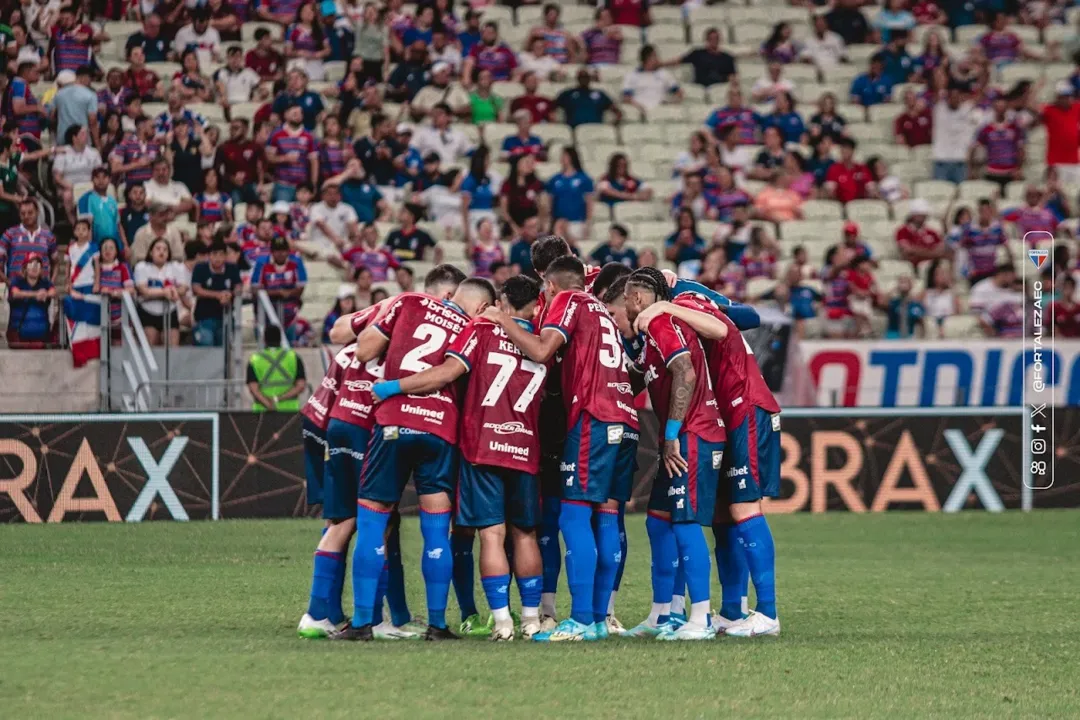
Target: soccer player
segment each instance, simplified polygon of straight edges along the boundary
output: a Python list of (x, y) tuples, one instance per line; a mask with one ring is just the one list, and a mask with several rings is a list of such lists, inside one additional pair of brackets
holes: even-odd
[[(720, 615), (714, 618), (718, 631), (737, 637), (776, 635), (780, 632), (775, 593), (775, 548), (771, 531), (761, 509), (761, 498), (779, 496), (780, 462), (780, 408), (766, 385), (749, 346), (719, 308), (699, 296), (683, 295), (671, 303), (659, 302), (642, 311), (634, 324), (639, 330), (649, 324), (658, 313), (670, 314), (691, 326), (702, 337), (713, 341), (706, 344), (710, 372), (728, 437), (718, 502), (719, 507), (727, 506), (731, 516), (722, 518), (718, 512), (714, 528), (718, 568), (723, 591)], [(757, 594), (757, 608), (744, 618), (742, 610), (745, 582), (741, 568), (745, 562)], [(719, 334), (708, 318), (719, 319), (728, 325), (727, 333)]]
[(630, 497), (638, 424), (624, 353), (616, 326), (606, 308), (585, 290), (586, 270), (575, 257), (560, 257), (549, 264), (544, 274), (547, 309), (546, 320), (539, 337), (519, 326), (510, 315), (490, 308), (484, 316), (494, 320), (529, 359), (546, 364), (565, 346), (560, 375), (568, 431), (560, 467), (563, 482), (559, 524), (566, 547), (567, 574), (572, 598), (572, 614), (552, 630), (535, 634), (534, 640), (548, 642), (591, 640), (607, 638), (606, 615), (622, 552), (618, 528), (618, 505)]
[[(318, 388), (301, 408), (303, 448), (305, 463), (307, 505), (321, 505), (323, 501), (323, 482), (328, 449), (326, 434), (330, 411), (336, 400), (344, 369), (352, 359), (354, 346), (350, 345), (339, 351)], [(324, 638), (331, 634), (343, 620), (340, 602), (344, 581), (344, 564), (332, 557), (329, 561), (320, 559), (320, 551), (316, 550), (315, 559), (316, 567), (308, 610), (300, 621), (297, 632), (301, 638)], [(332, 613), (328, 605), (333, 605), (334, 589), (338, 587), (336, 611)], [(331, 523), (327, 521), (323, 531), (324, 537)]]
[[(446, 351), (446, 360), (440, 365), (401, 380), (394, 389), (388, 381), (375, 384), (372, 392), (381, 399), (395, 391), (413, 395), (438, 391), (469, 373), (462, 411), (467, 421), (462, 423), (459, 445), (463, 460), (460, 467), (455, 528), (479, 528), (481, 552), (480, 565), (482, 584), (494, 619), (491, 640), (508, 641), (514, 638), (514, 626), (509, 607), (510, 564), (505, 550), (506, 522), (510, 524), (516, 581), (522, 601), (521, 633), (528, 640), (540, 631), (541, 561), (535, 530), (539, 517), (539, 495), (536, 476), (539, 465), (539, 409), (547, 368), (526, 358), (497, 325), (483, 317), (472, 320)], [(532, 322), (539, 292), (539, 284), (526, 276), (517, 276), (504, 283), (498, 306), (529, 334), (533, 332)]]
[[(451, 495), (455, 488), (459, 416), (454, 385), (428, 395), (392, 397), (375, 408), (375, 424), (360, 475), (357, 512), (358, 535), (354, 558), (354, 613), (350, 627), (334, 637), (346, 640), (371, 640), (378, 582), (385, 552), (384, 536), (391, 511), (399, 501), (406, 482), (413, 476), (419, 498), (421, 531), (423, 538), (422, 572), (425, 580), (429, 623), (424, 640), (459, 639), (446, 626), (445, 612), (452, 574), (452, 562), (449, 539)], [(470, 320), (496, 301), (493, 289), (488, 281), (477, 279), (462, 280), (460, 271), (450, 265), (440, 265), (428, 275), (425, 285), (430, 295), (407, 293), (391, 300), (385, 315), (363, 331), (357, 339), (356, 357), (361, 363), (385, 355), (384, 376), (393, 392), (402, 379), (432, 367)]]
[[(641, 327), (645, 332), (644, 349), (636, 361), (645, 376), (653, 406), (664, 432), (662, 460), (650, 499), (646, 524), (652, 550), (653, 607), (648, 619), (627, 633), (634, 637), (658, 637), (664, 640), (708, 640), (716, 636), (709, 617), (711, 572), (709, 550), (701, 527), (712, 525), (718, 479), (723, 457), (725, 434), (702, 342), (687, 324), (669, 315), (658, 315)], [(606, 294), (624, 331), (628, 331), (643, 309), (671, 295), (664, 276), (644, 269), (615, 282)], [(693, 602), (688, 620), (681, 624), (671, 622), (671, 603), (676, 578), (675, 567), (681, 563)], [(716, 334), (725, 334), (728, 327), (713, 319)]]

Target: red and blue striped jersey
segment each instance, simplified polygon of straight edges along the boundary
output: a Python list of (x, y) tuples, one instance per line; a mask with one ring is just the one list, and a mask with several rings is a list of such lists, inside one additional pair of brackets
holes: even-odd
[(264, 6), (272, 13), (276, 15), (283, 15), (296, 16), (298, 10), (305, 0), (259, 0), (256, 4), (257, 7)]
[(963, 226), (960, 231), (959, 244), (967, 250), (968, 258), (968, 273), (983, 276), (991, 274), (996, 266), (997, 248), (1006, 244), (1006, 237), (1001, 224), (995, 221), (985, 228), (978, 226), (973, 223)]
[[(251, 285), (268, 290), (287, 290), (305, 287), (307, 280), (306, 269), (302, 259), (296, 255), (290, 255), (284, 264), (280, 266), (273, 262), (272, 258), (268, 256), (261, 257), (256, 263), (251, 278)], [(297, 298), (291, 298), (282, 302), (284, 316), (280, 319), (286, 325), (291, 324), (298, 312), (301, 301)]]
[[(126, 262), (115, 261), (109, 265), (101, 265), (99, 271), (99, 286), (103, 291), (108, 289), (115, 290), (134, 286), (131, 275)], [(119, 299), (110, 299), (110, 315), (111, 321), (114, 326), (119, 324), (121, 317), (121, 303)]]
[(135, 92), (131, 87), (123, 86), (118, 93), (114, 93), (107, 87), (100, 89), (97, 94), (99, 103), (105, 106), (106, 115), (111, 112), (123, 113), (125, 103)]
[(216, 193), (197, 193), (194, 198), (199, 208), (199, 220), (214, 223), (224, 222), (226, 209), (231, 209), (231, 200), (228, 194), (220, 192)]
[(493, 47), (489, 47), (481, 43), (474, 46), (468, 55), (474, 59), (477, 70), (490, 70), (495, 81), (505, 81), (509, 80), (513, 71), (518, 65), (514, 52), (507, 46), (501, 43)]
[(978, 133), (976, 141), (985, 148), (987, 155), (987, 172), (994, 174), (1004, 174), (1016, 170), (1020, 165), (1020, 150), (1024, 141), (1024, 132), (1015, 123), (990, 123), (983, 127)]
[(386, 281), (389, 277), (389, 270), (398, 268), (401, 264), (393, 254), (387, 248), (369, 249), (357, 245), (345, 250), (342, 257), (355, 269), (364, 267), (371, 271), (373, 282), (379, 282)]
[(7, 229), (0, 238), (0, 262), (4, 263), (5, 273), (8, 278), (21, 272), (27, 256), (34, 252), (42, 257), (42, 273), (44, 277), (50, 277), (51, 258), (57, 249), (57, 242), (55, 237), (49, 229), (40, 226), (32, 232), (28, 231), (22, 224)]
[(316, 41), (312, 30), (298, 23), (294, 23), (287, 28), (285, 34), (284, 38), (287, 43), (291, 43), (294, 49), (316, 52), (322, 49), (321, 45)]
[(331, 143), (325, 141), (319, 145), (319, 160), (320, 183), (343, 172), (348, 159), (353, 156), (352, 147), (347, 143), (343, 142)]
[[(112, 155), (120, 159), (123, 164), (128, 164), (138, 159), (148, 157), (152, 160), (162, 155), (162, 149), (160, 145), (154, 142), (145, 143), (141, 141), (133, 134), (129, 134), (114, 149)], [(146, 183), (152, 178), (152, 164), (143, 167), (130, 170), (126, 173), (126, 183), (129, 185), (136, 182)]]
[(91, 44), (89, 40), (80, 40), (75, 35), (82, 34), (90, 38), (93, 34), (93, 30), (88, 24), (74, 26), (70, 31), (65, 31), (57, 26), (53, 27), (51, 32), (52, 52), (52, 60), (55, 73), (64, 70), (76, 70), (81, 66), (89, 64), (91, 60)]
[(497, 242), (491, 247), (485, 247), (479, 244), (473, 247), (471, 259), (474, 266), (474, 274), (476, 277), (487, 278), (491, 278), (491, 266), (497, 262), (505, 262), (505, 255), (500, 244)]
[(309, 160), (309, 154), (318, 152), (318, 142), (311, 133), (303, 128), (294, 134), (284, 128), (280, 128), (272, 134), (268, 142), (269, 146), (275, 148), (279, 157), (283, 157), (291, 153), (298, 153), (299, 159), (295, 161), (289, 161), (276, 164), (274, 168), (274, 178), (276, 182), (289, 185), (298, 185), (312, 180), (309, 176), (310, 167)]
[(740, 260), (740, 265), (744, 268), (747, 280), (760, 277), (771, 278), (775, 277), (776, 265), (776, 259), (773, 255), (765, 253), (753, 258), (748, 253), (744, 253)]
[(1008, 31), (1000, 32), (990, 31), (981, 36), (978, 41), (988, 61), (992, 63), (1005, 62), (1017, 60), (1020, 56), (1021, 42), (1018, 36)]
[[(45, 118), (43, 114), (38, 112), (17, 116), (17, 124), (20, 134), (28, 134), (40, 139), (44, 126)], [(27, 105), (37, 104), (37, 100), (31, 90), (30, 84), (20, 77), (14, 77), (10, 83), (11, 99), (23, 99)]]
[(1023, 236), (1030, 232), (1041, 231), (1048, 232), (1052, 234), (1057, 230), (1059, 223), (1058, 217), (1049, 209), (1039, 206), (1035, 207), (1025, 206), (1026, 207), (1008, 209), (1002, 215), (1003, 219), (1014, 224), (1019, 234)]
[(618, 38), (610, 36), (596, 27), (583, 32), (582, 38), (587, 57), (587, 64), (591, 65), (606, 64), (618, 64), (620, 60), (622, 40)]
[(828, 319), (839, 319), (852, 315), (849, 303), (849, 296), (851, 291), (850, 270), (843, 269), (836, 272), (831, 278), (827, 277), (823, 278), (825, 291), (824, 298), (824, 303)]
[(763, 117), (750, 108), (744, 107), (737, 108), (723, 107), (712, 112), (706, 120), (706, 125), (719, 137), (719, 129), (734, 123), (738, 129), (737, 136), (739, 145), (754, 144), (756, 139), (756, 133), (759, 127), (763, 127), (765, 122)]
[(544, 55), (554, 58), (560, 63), (564, 64), (569, 62), (569, 37), (566, 31), (561, 29), (553, 29), (545, 28), (542, 33), (545, 45)]

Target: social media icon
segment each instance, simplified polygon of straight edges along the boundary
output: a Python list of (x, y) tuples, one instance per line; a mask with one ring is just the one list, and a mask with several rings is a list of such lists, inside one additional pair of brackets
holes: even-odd
[(1041, 454), (1045, 453), (1047, 448), (1046, 441), (1040, 438), (1032, 439), (1030, 444), (1031, 452), (1034, 454)]

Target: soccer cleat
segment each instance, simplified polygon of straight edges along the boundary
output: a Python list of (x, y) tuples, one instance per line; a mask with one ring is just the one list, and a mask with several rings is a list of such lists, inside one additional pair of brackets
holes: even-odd
[(300, 638), (309, 639), (325, 639), (329, 637), (339, 630), (339, 626), (335, 626), (329, 619), (316, 620), (309, 614), (305, 613), (300, 622), (297, 628), (297, 633)]
[(420, 635), (416, 633), (396, 627), (388, 621), (385, 621), (373, 627), (373, 635), (376, 640), (414, 640), (419, 639)]
[(490, 636), (491, 632), (491, 627), (483, 622), (479, 614), (472, 614), (462, 620), (459, 626), (459, 632), (462, 637), (472, 637), (485, 638)]
[(589, 626), (585, 634), (584, 639), (586, 641), (600, 641), (608, 639), (609, 634), (606, 623), (602, 621), (600, 622), (596, 622)]
[(371, 641), (374, 639), (373, 628), (371, 624), (367, 624), (359, 627), (355, 627), (350, 625), (340, 631), (336, 632), (330, 636), (330, 639), (336, 641)]
[(416, 639), (420, 639), (427, 629), (427, 624), (425, 619), (421, 617), (414, 617), (412, 620), (398, 627), (398, 629), (414, 634)]
[(605, 620), (608, 633), (611, 635), (622, 635), (627, 631), (621, 622), (613, 615), (607, 615)]
[(498, 642), (507, 641), (514, 641), (514, 626), (512, 621), (503, 624), (496, 623), (491, 632), (490, 637), (490, 641)]
[(655, 626), (651, 624), (646, 620), (631, 628), (620, 633), (623, 637), (642, 638), (650, 639), (656, 637), (669, 629), (673, 630), (677, 629), (668, 622)]
[(715, 628), (718, 634), (725, 634), (729, 628), (742, 621), (746, 617), (735, 620), (731, 620), (726, 618), (718, 613), (713, 613), (711, 619), (713, 627)]
[(572, 618), (567, 618), (557, 624), (552, 630), (538, 633), (533, 636), (533, 641), (540, 642), (572, 642), (584, 640), (586, 634), (592, 626), (577, 622)]
[(734, 624), (726, 630), (725, 635), (732, 637), (753, 637), (769, 635), (775, 636), (780, 634), (780, 624), (778, 619), (771, 618), (753, 610), (747, 617)]
[(541, 632), (550, 632), (554, 630), (558, 623), (554, 616), (546, 615), (542, 615), (540, 623), (540, 628)]
[(541, 625), (538, 618), (527, 618), (523, 620), (520, 628), (520, 632), (523, 639), (529, 640), (533, 638), (537, 633), (541, 632)]
[(676, 629), (667, 631), (657, 636), (657, 640), (668, 641), (682, 641), (711, 640), (716, 637), (716, 629), (710, 626), (701, 625), (696, 623), (686, 622)]
[(423, 640), (428, 641), (458, 640), (462, 639), (447, 628), (439, 628), (429, 625), (426, 630), (423, 636)]

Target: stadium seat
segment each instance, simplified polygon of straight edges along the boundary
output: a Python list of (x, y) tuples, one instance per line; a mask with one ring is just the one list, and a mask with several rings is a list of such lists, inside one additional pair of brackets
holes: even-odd
[(939, 180), (925, 180), (916, 183), (913, 189), (914, 196), (929, 200), (936, 199), (947, 198), (950, 200), (956, 197), (957, 190), (957, 186), (951, 182)]
[(946, 339), (964, 339), (979, 338), (983, 337), (981, 327), (977, 318), (969, 315), (953, 315), (945, 318), (942, 327), (944, 335)]
[(841, 203), (830, 200), (807, 200), (801, 207), (805, 220), (838, 220), (842, 218), (843, 214), (843, 207)]
[(889, 217), (889, 207), (887, 203), (881, 200), (855, 200), (850, 202), (845, 206), (845, 210), (847, 218), (856, 222), (862, 222), (872, 220), (887, 220)]
[(966, 200), (980, 200), (984, 198), (994, 199), (998, 197), (1000, 193), (1000, 188), (998, 184), (990, 181), (982, 180), (968, 180), (961, 183), (958, 187), (957, 197)]
[(613, 210), (614, 219), (619, 222), (629, 222), (659, 220), (662, 216), (663, 210), (655, 204), (650, 202), (622, 202), (614, 205)]

